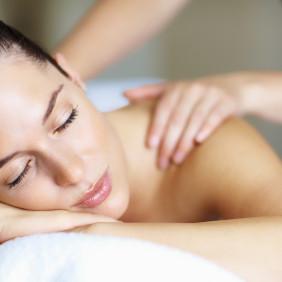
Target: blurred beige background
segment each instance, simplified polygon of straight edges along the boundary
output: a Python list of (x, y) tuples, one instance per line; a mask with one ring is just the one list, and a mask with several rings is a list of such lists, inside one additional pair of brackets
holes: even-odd
[[(171, 79), (195, 77), (211, 74), (241, 70), (282, 70), (282, 4), (280, 0), (196, 0), (186, 7), (180, 14), (165, 30), (143, 47), (133, 53), (104, 73), (98, 78), (106, 78), (110, 79), (140, 77), (158, 77)], [(54, 48), (88, 9), (94, 0), (0, 0), (0, 18), (16, 27), (50, 51)], [(282, 157), (282, 127), (253, 119), (249, 120), (257, 127), (273, 146)]]

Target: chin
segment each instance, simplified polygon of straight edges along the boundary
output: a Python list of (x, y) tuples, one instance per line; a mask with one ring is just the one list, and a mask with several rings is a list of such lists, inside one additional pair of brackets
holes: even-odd
[(107, 203), (107, 207), (103, 207), (103, 211), (101, 211), (101, 215), (107, 216), (108, 217), (113, 218), (118, 220), (124, 214), (127, 209), (128, 205), (128, 200), (126, 199), (116, 199), (113, 201), (109, 201), (111, 202)]
[(99, 206), (94, 209), (96, 213), (116, 219), (118, 219), (124, 214), (128, 207), (130, 194), (129, 191), (129, 184), (125, 181), (119, 182), (121, 181), (116, 182), (114, 176), (113, 179), (113, 185), (111, 193), (107, 199)]

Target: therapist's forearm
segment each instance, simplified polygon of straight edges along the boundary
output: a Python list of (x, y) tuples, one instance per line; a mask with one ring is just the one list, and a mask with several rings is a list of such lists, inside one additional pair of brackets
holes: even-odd
[(281, 281), (282, 273), (281, 263), (282, 255), (282, 217), (267, 217), (263, 218), (258, 218), (231, 220), (213, 222), (188, 224), (168, 223), (97, 223), (81, 231), (92, 234), (98, 234), (122, 236), (130, 237), (159, 243), (191, 252), (206, 258), (230, 270), (248, 281)]
[(126, 54), (136, 48), (150, 38), (169, 22), (185, 3), (192, 1), (190, 0), (127, 0), (102, 0), (95, 4), (91, 9), (64, 41), (59, 45), (55, 51), (63, 53), (70, 64), (81, 76), (83, 80), (88, 80), (99, 73)]
[(274, 71), (262, 72), (264, 71), (251, 71), (247, 72), (238, 72), (225, 75), (223, 78), (235, 85), (239, 89), (238, 94), (242, 100), (243, 113), (252, 115), (275, 122), (282, 123), (282, 114), (281, 116), (282, 108), (282, 72)]

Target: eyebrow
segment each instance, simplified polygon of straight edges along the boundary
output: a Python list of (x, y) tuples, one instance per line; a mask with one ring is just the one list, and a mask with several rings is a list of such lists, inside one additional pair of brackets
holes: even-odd
[(60, 93), (63, 88), (64, 85), (62, 83), (57, 89), (53, 91), (50, 99), (48, 105), (47, 109), (43, 118), (42, 122), (43, 126), (47, 120), (52, 112), (55, 106), (58, 94)]
[[(45, 113), (43, 120), (43, 124), (46, 122), (49, 117), (51, 113), (54, 108), (58, 94), (60, 93), (63, 88), (64, 85), (62, 83), (57, 89), (53, 91), (50, 99), (48, 105), (48, 107)], [(9, 155), (3, 159), (0, 160), (0, 169), (7, 163), (16, 156), (19, 152), (20, 151), (17, 151)]]

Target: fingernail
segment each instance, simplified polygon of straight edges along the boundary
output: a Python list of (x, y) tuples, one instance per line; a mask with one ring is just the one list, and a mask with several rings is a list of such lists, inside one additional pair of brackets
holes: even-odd
[(201, 132), (197, 135), (196, 140), (197, 142), (201, 143), (205, 140), (208, 135), (208, 132), (207, 131), (203, 131)]
[(178, 164), (182, 163), (183, 159), (184, 161), (185, 155), (182, 151), (177, 151), (174, 155), (173, 159), (176, 164)]
[(169, 163), (168, 159), (164, 157), (160, 157), (159, 160), (159, 165), (161, 169), (166, 169), (168, 167)]
[(159, 137), (156, 135), (151, 135), (149, 138), (149, 145), (151, 148), (155, 148), (158, 147), (159, 143)]

